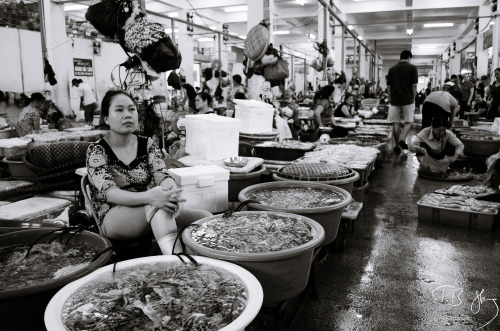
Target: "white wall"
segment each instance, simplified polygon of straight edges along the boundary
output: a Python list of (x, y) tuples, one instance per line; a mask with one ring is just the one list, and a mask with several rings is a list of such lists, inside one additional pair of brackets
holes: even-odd
[[(61, 74), (56, 74), (58, 89), (64, 89), (69, 93), (56, 93), (55, 100), (60, 105), (70, 105), (73, 110), (78, 110), (79, 104), (76, 89), (71, 87), (71, 79), (79, 78), (88, 83), (95, 93), (99, 104), (107, 90), (114, 86), (111, 77), (112, 70), (115, 81), (119, 86), (119, 72), (117, 68), (113, 70), (117, 65), (126, 61), (127, 56), (118, 43), (101, 42), (101, 55), (95, 55), (93, 48), (93, 39), (73, 38), (73, 42), (68, 36), (67, 42), (58, 46), (64, 49), (68, 55), (63, 64), (59, 61), (52, 61), (51, 64), (55, 71)], [(5, 28), (0, 28), (0, 39), (2, 43), (2, 50), (0, 54), (0, 61), (2, 65), (0, 79), (0, 90), (6, 91), (30, 93), (40, 91), (44, 80), (40, 33), (34, 31)], [(74, 76), (73, 58), (91, 59), (93, 67), (93, 76)], [(153, 82), (154, 91), (157, 95), (166, 89), (166, 76), (164, 72), (160, 79)], [(66, 98), (69, 94), (71, 100), (60, 100), (60, 98)], [(121, 76), (123, 81), (125, 73), (122, 69)], [(63, 82), (68, 82), (66, 86), (59, 85)], [(64, 113), (69, 113), (67, 109), (63, 109)]]
[[(72, 101), (72, 109), (75, 105), (74, 102), (76, 89), (71, 87), (71, 79), (76, 78), (81, 79), (89, 85), (95, 92), (99, 104), (104, 95), (111, 87), (115, 87), (111, 78), (111, 74), (115, 66), (124, 62), (127, 58), (126, 54), (118, 44), (113, 43), (101, 42), (101, 51), (100, 55), (95, 55), (93, 49), (93, 40), (78, 38), (74, 38), (74, 46), (68, 42), (68, 46), (70, 57), (66, 64), (69, 77), (69, 82), (70, 94)], [(73, 58), (91, 59), (94, 71), (93, 76), (74, 76)], [(117, 67), (113, 73), (116, 84), (119, 84), (119, 72)], [(124, 79), (125, 72), (121, 71), (121, 78)]]
[(0, 27), (0, 39), (2, 42), (2, 50), (0, 53), (1, 72), (0, 79), (0, 90), (4, 91), (21, 92), (29, 93), (41, 90), (41, 86), (44, 81), (40, 33), (27, 30), (22, 30)]

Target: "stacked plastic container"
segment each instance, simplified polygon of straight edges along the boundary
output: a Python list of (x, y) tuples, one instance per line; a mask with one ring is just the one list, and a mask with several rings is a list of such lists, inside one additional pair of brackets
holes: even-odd
[(238, 156), (239, 138), (239, 133), (241, 120), (220, 116), (213, 114), (205, 114), (203, 115), (188, 115), (185, 117), (186, 135), (186, 152), (196, 158), (204, 158), (208, 160), (215, 161), (221, 160), (228, 157)]
[(213, 213), (228, 210), (228, 183), (230, 175), (229, 170), (223, 168), (215, 165), (198, 165), (198, 166), (179, 168), (174, 168), (167, 170), (175, 181), (178, 187), (183, 189), (182, 195), (187, 201), (182, 204), (181, 208), (203, 209)]
[(267, 103), (256, 100), (241, 100), (235, 99), (235, 118), (241, 120), (241, 125), (240, 132), (247, 134), (272, 133), (274, 111), (274, 107)]

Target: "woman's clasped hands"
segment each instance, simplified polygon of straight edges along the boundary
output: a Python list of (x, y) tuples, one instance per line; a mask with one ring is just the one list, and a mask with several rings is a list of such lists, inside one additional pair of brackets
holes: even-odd
[(179, 203), (187, 201), (181, 197), (182, 189), (175, 189), (158, 186), (150, 190), (149, 190), (151, 198), (151, 205), (164, 210), (171, 213), (176, 213), (179, 209)]

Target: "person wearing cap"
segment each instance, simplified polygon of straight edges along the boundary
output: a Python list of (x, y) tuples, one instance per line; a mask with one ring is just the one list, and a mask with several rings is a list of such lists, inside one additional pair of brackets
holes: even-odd
[(95, 111), (98, 107), (97, 101), (93, 92), (89, 85), (85, 83), (80, 79), (72, 79), (72, 86), (77, 87), (79, 91), (80, 101), (80, 108), (84, 110), (84, 114), (86, 125), (92, 126)]
[[(431, 126), (432, 120), (435, 117), (443, 117), (448, 121), (447, 128), (451, 127), (454, 119), (459, 109), (459, 105), (456, 99), (447, 91), (443, 89), (442, 91), (435, 91), (430, 93), (425, 99), (422, 109), (422, 129)], [(449, 86), (447, 82), (444, 87)]]

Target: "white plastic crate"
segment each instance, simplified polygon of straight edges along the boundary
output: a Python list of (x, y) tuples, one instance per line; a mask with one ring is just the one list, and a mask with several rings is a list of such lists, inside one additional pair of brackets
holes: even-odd
[(235, 104), (235, 118), (242, 120), (240, 131), (242, 133), (250, 134), (261, 133), (267, 133), (272, 132), (274, 111), (273, 106), (265, 102), (254, 100), (234, 100)]
[(205, 114), (201, 115), (185, 115), (186, 139), (186, 152), (196, 158), (204, 158), (213, 161), (217, 161), (229, 157), (238, 156), (239, 138), (239, 133), (241, 120), (220, 116), (213, 114)]
[(182, 203), (181, 208), (190, 208), (206, 210), (213, 213), (228, 210), (228, 183), (230, 174), (229, 170), (223, 168), (215, 165), (200, 165), (198, 166), (179, 168), (173, 168), (168, 170), (169, 174), (173, 177), (178, 187), (183, 189), (182, 193), (182, 197), (188, 201)]

